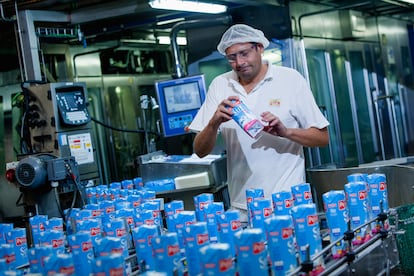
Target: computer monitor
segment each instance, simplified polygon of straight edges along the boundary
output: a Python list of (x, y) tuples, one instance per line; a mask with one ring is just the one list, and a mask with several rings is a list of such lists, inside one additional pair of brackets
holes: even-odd
[(163, 135), (166, 137), (180, 135), (188, 133), (186, 128), (189, 126), (205, 99), (206, 91), (204, 75), (195, 75), (174, 79), (155, 82), (157, 96), (160, 108)]

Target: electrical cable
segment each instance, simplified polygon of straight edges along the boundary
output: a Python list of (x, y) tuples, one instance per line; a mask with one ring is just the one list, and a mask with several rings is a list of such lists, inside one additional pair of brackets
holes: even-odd
[[(57, 188), (57, 186), (55, 187), (53, 187), (55, 199), (58, 210), (62, 218), (64, 218), (64, 214), (60, 203), (59, 196)], [(65, 218), (63, 221), (64, 225), (65, 223), (66, 225), (65, 220)]]
[(129, 129), (124, 129), (111, 126), (100, 121), (92, 117), (91, 118), (92, 121), (105, 127), (116, 131), (122, 132), (139, 133), (145, 133), (145, 132), (153, 134), (157, 136), (159, 136), (160, 135), (156, 132), (151, 131), (147, 131), (140, 129), (135, 130)]

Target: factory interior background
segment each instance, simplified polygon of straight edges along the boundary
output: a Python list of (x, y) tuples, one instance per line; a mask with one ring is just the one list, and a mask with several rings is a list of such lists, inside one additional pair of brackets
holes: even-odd
[[(306, 149), (307, 176), (319, 210), (323, 209), (321, 195), (331, 189), (342, 187), (348, 174), (383, 172), (387, 174), (389, 206), (394, 207), (414, 203), (413, 176), (414, 146), (414, 4), (398, 0), (343, 1), (327, 0), (232, 0), (208, 1), (227, 5), (227, 12), (211, 15), (202, 13), (152, 9), (147, 0), (120, 1), (89, 0), (83, 1), (61, 0), (37, 0), (33, 1), (0, 1), (0, 122), (0, 222), (23, 223), (40, 208), (54, 214), (58, 212), (54, 194), (37, 187), (34, 193), (22, 175), (18, 181), (9, 181), (7, 175), (22, 159), (38, 154), (45, 163), (51, 162), (57, 168), (51, 173), (57, 182), (62, 180), (60, 165), (79, 171), (79, 185), (100, 185), (142, 178), (143, 184), (189, 172), (203, 173), (207, 169), (209, 186), (180, 192), (160, 192), (159, 196), (169, 200), (191, 198), (196, 193), (213, 192), (226, 203), (225, 150), (220, 140), (213, 153), (221, 157), (212, 166), (194, 165), (187, 167), (150, 166), (147, 159), (158, 154), (170, 156), (191, 156), (194, 134), (185, 132), (185, 124), (178, 131), (168, 128), (169, 116), (158, 90), (166, 83), (201, 75), (205, 92), (214, 77), (231, 69), (225, 58), (215, 49), (223, 32), (233, 23), (247, 23), (262, 30), (271, 43), (264, 56), (273, 64), (295, 68), (305, 77), (311, 87), (318, 105), (330, 123), (328, 147)], [(58, 197), (62, 205), (71, 206), (73, 198), (72, 192), (77, 187), (61, 185)], [(63, 94), (71, 92), (80, 102), (72, 103), (77, 112), (71, 113), (62, 106)], [(43, 179), (44, 173), (40, 167), (28, 178)], [(71, 137), (70, 144), (56, 146), (62, 137)], [(64, 164), (53, 161), (55, 156), (64, 158)], [(191, 118), (195, 113), (186, 113), (182, 118)], [(74, 165), (73, 154), (79, 166)]]

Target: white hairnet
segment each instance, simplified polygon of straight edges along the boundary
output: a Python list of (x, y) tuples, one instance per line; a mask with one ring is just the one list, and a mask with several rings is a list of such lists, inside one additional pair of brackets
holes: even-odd
[(262, 44), (266, 48), (268, 47), (269, 43), (268, 39), (264, 35), (264, 33), (260, 30), (256, 29), (244, 24), (235, 24), (228, 29), (223, 35), (217, 47), (217, 49), (221, 54), (225, 55), (225, 50), (229, 47), (235, 44), (239, 43), (254, 42)]

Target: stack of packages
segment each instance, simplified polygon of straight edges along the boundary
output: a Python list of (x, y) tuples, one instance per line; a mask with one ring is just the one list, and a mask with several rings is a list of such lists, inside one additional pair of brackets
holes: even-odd
[(388, 221), (381, 222), (379, 219), (370, 224), (368, 222), (378, 217), (379, 213), (388, 211), (388, 202), (386, 176), (380, 173), (366, 174), (355, 173), (347, 176), (348, 183), (344, 184), (344, 190), (334, 190), (324, 193), (322, 196), (328, 227), (330, 231), (330, 240), (336, 244), (332, 247), (332, 254), (333, 258), (340, 258), (344, 256), (347, 251), (348, 244), (344, 240), (339, 240), (348, 229), (348, 222), (352, 230), (356, 229), (354, 239), (351, 241), (352, 245), (361, 245), (367, 241), (383, 227), (388, 228)]
[[(165, 204), (166, 222), (169, 234), (177, 238), (174, 243), (164, 244), (163, 250), (153, 251), (155, 255), (154, 267), (147, 267), (171, 275), (181, 275), (187, 273), (191, 275), (269, 275), (285, 275), (293, 272), (297, 269), (300, 262), (308, 260), (323, 250), (319, 229), (319, 223), (309, 184), (305, 183), (292, 187), (291, 191), (274, 194), (271, 199), (265, 197), (262, 189), (247, 190), (246, 195), (248, 210), (248, 227), (242, 227), (239, 210), (224, 210), (222, 202), (215, 202), (212, 194), (204, 193), (194, 197), (195, 211), (185, 211), (182, 201), (173, 201)], [(323, 262), (322, 257), (318, 258), (314, 262), (314, 268), (310, 273), (315, 275), (323, 271)], [(179, 255), (170, 260), (168, 264), (164, 262), (167, 258), (158, 254), (167, 248)], [(155, 239), (160, 240), (165, 233)], [(186, 260), (180, 263), (179, 258)]]
[[(313, 199), (309, 183), (303, 183), (293, 186), (290, 191), (277, 192), (267, 199), (261, 189), (246, 190), (246, 200), (248, 208), (248, 226), (242, 227), (239, 210), (224, 210), (223, 202), (215, 202), (213, 194), (205, 193), (194, 196), (194, 210), (185, 210), (183, 201), (177, 200), (165, 203), (155, 197), (155, 191), (145, 190), (139, 180), (135, 179), (87, 188), (88, 202), (82, 209), (74, 208), (65, 210), (66, 220), (39, 215), (30, 218), (30, 238), (26, 238), (26, 228), (15, 228), (10, 224), (0, 224), (0, 275), (25, 275), (29, 274), (48, 275), (129, 275), (137, 272), (141, 275), (284, 275), (296, 272), (301, 264), (311, 261), (313, 265), (308, 275), (317, 275), (324, 270), (324, 261), (320, 254), (322, 247), (318, 214)], [(349, 175), (343, 191), (331, 191), (323, 194), (323, 198), (331, 241), (335, 241), (342, 237), (349, 221), (353, 230), (388, 208), (387, 203), (385, 176), (380, 174), (364, 175)], [(352, 242), (357, 245), (366, 241), (379, 229), (376, 223), (359, 228)], [(347, 252), (343, 243), (339, 242), (332, 249), (333, 258), (341, 258)]]

